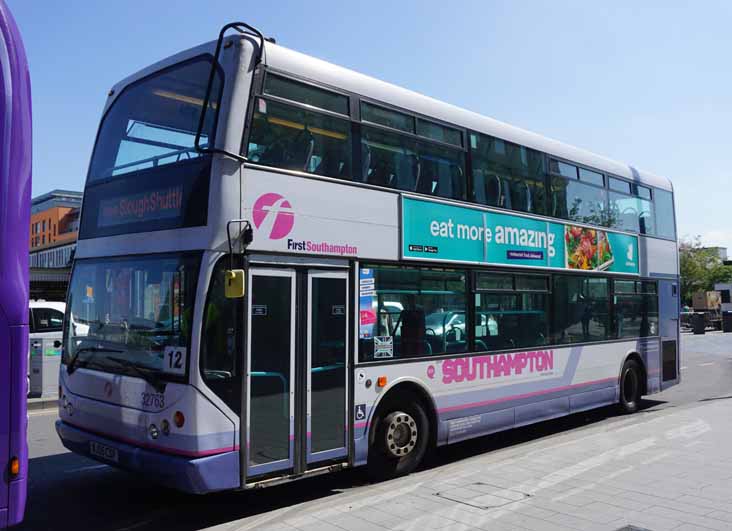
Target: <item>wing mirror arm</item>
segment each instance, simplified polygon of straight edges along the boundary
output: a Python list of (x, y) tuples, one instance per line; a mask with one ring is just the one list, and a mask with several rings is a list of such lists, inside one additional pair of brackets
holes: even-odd
[(226, 228), (230, 262), (230, 268), (224, 272), (225, 276), (225, 297), (233, 299), (236, 298), (243, 298), (245, 294), (245, 273), (244, 269), (234, 269), (234, 252), (230, 228), (232, 224), (238, 223), (240, 228), (239, 234), (236, 238), (239, 242), (239, 254), (243, 254), (248, 246), (253, 241), (253, 232), (250, 221), (243, 219), (236, 219), (234, 220), (228, 220)]

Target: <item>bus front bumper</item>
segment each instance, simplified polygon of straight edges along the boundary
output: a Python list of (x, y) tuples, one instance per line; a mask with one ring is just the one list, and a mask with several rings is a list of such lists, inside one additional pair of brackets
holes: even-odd
[[(175, 489), (194, 494), (202, 494), (217, 491), (233, 489), (240, 487), (239, 469), (239, 452), (234, 451), (198, 458), (189, 458), (171, 455), (106, 438), (68, 424), (61, 420), (56, 420), (56, 430), (64, 446), (73, 452), (111, 466), (142, 475), (155, 482)], [(91, 447), (94, 442), (116, 450), (116, 461), (105, 459), (91, 453)]]

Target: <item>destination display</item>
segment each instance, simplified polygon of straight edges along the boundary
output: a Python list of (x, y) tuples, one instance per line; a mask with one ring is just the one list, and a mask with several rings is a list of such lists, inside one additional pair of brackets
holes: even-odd
[(199, 226), (205, 225), (207, 220), (210, 162), (206, 156), (173, 164), (140, 170), (134, 174), (118, 176), (108, 181), (86, 186), (81, 220), (80, 239)]
[(98, 216), (98, 227), (104, 227), (146, 221), (175, 218), (180, 218), (183, 201), (183, 187), (179, 185), (152, 191), (126, 195), (100, 201)]
[(516, 215), (402, 196), (402, 256), (406, 259), (431, 260), (575, 270), (639, 274), (638, 249), (637, 236), (564, 223), (559, 223)]

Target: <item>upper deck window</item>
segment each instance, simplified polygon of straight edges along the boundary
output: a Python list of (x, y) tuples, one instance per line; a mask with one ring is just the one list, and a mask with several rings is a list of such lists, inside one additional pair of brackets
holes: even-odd
[(420, 136), (441, 142), (454, 145), (462, 148), (462, 134), (459, 130), (425, 120), (419, 119), (417, 123), (417, 134)]
[(464, 167), (464, 151), (421, 140), (414, 137), (378, 128), (364, 126), (362, 130), (361, 155), (363, 166), (363, 182), (408, 191), (449, 198), (466, 199), (466, 181)]
[(604, 185), (604, 177), (602, 174), (582, 168), (579, 168), (579, 179), (582, 181), (587, 182), (596, 186), (603, 187)]
[(550, 162), (552, 194), (552, 209), (551, 214), (556, 217), (589, 224), (602, 225), (607, 225), (607, 196), (604, 187), (604, 178), (602, 174), (553, 159)]
[(278, 97), (317, 108), (345, 115), (349, 115), (349, 101), (347, 96), (329, 91), (310, 85), (272, 74), (268, 74), (264, 86), (264, 94)]
[(539, 152), (486, 135), (471, 133), (470, 140), (473, 180), (473, 200), (482, 204), (533, 213), (544, 214), (546, 210), (545, 167), (543, 155)]
[[(90, 167), (88, 181), (92, 182), (190, 160), (201, 156), (194, 148), (194, 142), (204, 101), (211, 64), (209, 56), (203, 56), (163, 70), (146, 77), (126, 87), (113, 104), (102, 121)], [(220, 75), (215, 78), (213, 93), (214, 98), (206, 115), (200, 143), (204, 146), (213, 145), (218, 105), (222, 80)]]
[(623, 230), (645, 234), (656, 235), (654, 211), (650, 188), (611, 177), (609, 181), (610, 191), (608, 195), (609, 205), (609, 211), (608, 216), (609, 226)]
[(631, 193), (631, 183), (623, 180), (611, 177), (609, 179), (609, 187), (611, 190), (629, 194)]
[(261, 98), (256, 100), (256, 105), (252, 130), (249, 140), (247, 156), (253, 162), (269, 166), (346, 179), (351, 179), (351, 129), (349, 121), (329, 114), (312, 111), (301, 107)]
[(363, 121), (385, 126), (402, 131), (415, 134), (415, 117), (397, 111), (391, 110), (364, 102), (361, 102), (361, 117)]
[[(211, 68), (211, 56), (202, 55), (156, 72), (133, 83), (123, 89), (104, 117), (98, 135), (87, 180), (80, 230), (80, 239), (129, 233), (205, 225), (207, 218), (208, 194), (212, 156), (197, 151), (194, 146)], [(223, 81), (222, 72), (216, 71), (208, 110), (205, 115), (200, 141), (202, 147), (213, 146)]]
[(654, 206), (656, 210), (657, 224), (657, 235), (665, 238), (676, 239), (676, 233), (674, 219), (674, 211), (673, 198), (672, 193), (664, 190), (654, 189)]

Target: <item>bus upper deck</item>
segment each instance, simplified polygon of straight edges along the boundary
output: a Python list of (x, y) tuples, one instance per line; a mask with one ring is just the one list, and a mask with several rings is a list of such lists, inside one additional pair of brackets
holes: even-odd
[[(378, 189), (385, 188), (652, 236), (676, 241), (671, 183), (664, 179), (622, 164), (298, 53), (265, 41), (261, 64), (254, 65), (251, 58), (257, 54), (258, 39), (230, 36), (221, 50), (211, 89), (207, 94), (208, 75), (212, 67), (213, 44), (201, 46), (164, 60), (121, 82), (110, 91), (89, 172), (86, 206), (80, 234), (82, 255), (85, 240), (138, 232), (192, 229), (184, 232), (163, 233), (146, 247), (162, 250), (167, 242), (212, 249), (225, 244), (225, 223), (242, 215), (237, 189), (238, 161), (224, 157), (213, 157), (197, 151), (194, 145), (204, 98), (211, 98), (199, 135), (203, 147), (213, 146), (247, 160), (247, 164), (282, 169)], [(96, 254), (105, 243), (95, 242)]]

